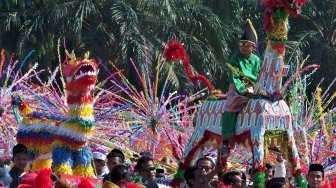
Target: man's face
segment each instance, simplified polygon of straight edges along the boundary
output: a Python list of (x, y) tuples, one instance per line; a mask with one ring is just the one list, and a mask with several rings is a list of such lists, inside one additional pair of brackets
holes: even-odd
[(14, 166), (20, 170), (22, 170), (23, 171), (27, 165), (28, 161), (28, 157), (27, 154), (23, 153), (18, 153), (14, 156), (13, 160), (14, 164)]
[(194, 178), (189, 181), (192, 183), (192, 188), (203, 188), (208, 187), (207, 183), (208, 183), (204, 175), (204, 172), (200, 169), (199, 169), (194, 172)]
[(111, 157), (107, 159), (107, 165), (110, 172), (111, 172), (114, 167), (118, 165), (123, 163), (121, 158), (119, 157)]
[(97, 173), (101, 174), (100, 173), (102, 172), (105, 165), (105, 161), (98, 159), (94, 159), (94, 163)]
[(319, 188), (321, 185), (323, 180), (323, 176), (322, 172), (318, 171), (311, 171), (308, 176), (308, 183), (309, 187), (314, 188)]
[(245, 57), (249, 57), (251, 55), (255, 48), (254, 44), (253, 44), (249, 42), (240, 42), (239, 45), (240, 49), (240, 53)]
[(141, 175), (143, 180), (154, 180), (156, 176), (156, 169), (155, 169), (153, 161), (148, 161), (147, 163), (142, 165), (141, 167), (141, 171), (140, 175)]
[(212, 170), (212, 162), (208, 160), (201, 160), (203, 161), (199, 161), (197, 165), (197, 169), (198, 167), (201, 171), (203, 175), (205, 175), (211, 172)]

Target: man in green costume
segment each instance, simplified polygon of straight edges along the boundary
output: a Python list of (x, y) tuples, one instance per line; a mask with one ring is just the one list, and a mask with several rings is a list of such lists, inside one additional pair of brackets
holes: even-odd
[(253, 26), (249, 18), (246, 23), (245, 30), (240, 40), (239, 45), (240, 51), (232, 56), (228, 64), (229, 84), (229, 89), (226, 104), (225, 102), (224, 111), (225, 111), (222, 115), (222, 129), (223, 143), (221, 155), (225, 158), (229, 156), (228, 140), (233, 138), (235, 133), (235, 128), (237, 117), (239, 113), (244, 107), (248, 100), (248, 95), (254, 94), (254, 87), (258, 77), (259, 72), (261, 65), (260, 59), (254, 52), (256, 48), (257, 40), (257, 35)]

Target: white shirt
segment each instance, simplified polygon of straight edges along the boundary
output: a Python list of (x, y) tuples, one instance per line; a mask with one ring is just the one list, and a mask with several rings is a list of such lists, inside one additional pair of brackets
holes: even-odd
[(274, 178), (278, 177), (282, 177), (285, 178), (286, 176), (286, 165), (285, 167), (286, 162), (284, 159), (282, 162), (278, 162), (278, 160), (275, 164), (275, 169)]

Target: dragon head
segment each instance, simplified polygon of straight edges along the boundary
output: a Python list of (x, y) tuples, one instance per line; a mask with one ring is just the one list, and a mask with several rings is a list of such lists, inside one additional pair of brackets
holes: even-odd
[(285, 11), (289, 14), (293, 16), (297, 16), (298, 15), (302, 5), (308, 2), (308, 0), (262, 0), (262, 3), (268, 8), (272, 8), (270, 9), (277, 8), (284, 8)]
[(96, 83), (97, 79), (98, 70), (97, 65), (94, 59), (89, 59), (89, 54), (87, 53), (84, 57), (84, 59), (78, 58), (75, 57), (74, 53), (70, 54), (66, 51), (67, 56), (70, 58), (63, 67), (63, 73), (66, 78), (67, 82), (67, 90), (69, 91), (76, 92), (80, 92), (94, 89), (94, 84)]

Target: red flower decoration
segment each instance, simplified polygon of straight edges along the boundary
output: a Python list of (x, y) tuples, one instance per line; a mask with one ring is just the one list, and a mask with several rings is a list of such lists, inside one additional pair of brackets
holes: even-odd
[(165, 48), (163, 54), (163, 56), (166, 60), (168, 62), (181, 60), (187, 57), (187, 54), (185, 49), (184, 46), (175, 39), (172, 39)]
[(262, 165), (260, 165), (257, 169), (258, 172), (264, 172), (265, 171), (265, 167)]
[(191, 70), (190, 63), (188, 56), (184, 47), (184, 46), (175, 39), (173, 39), (168, 43), (163, 52), (163, 56), (166, 60), (168, 62), (182, 60), (184, 68), (185, 68), (186, 74), (190, 80), (194, 82), (200, 80), (207, 86), (209, 91), (211, 92), (212, 90), (212, 85), (210, 81), (203, 75), (199, 74), (195, 75), (193, 75)]

